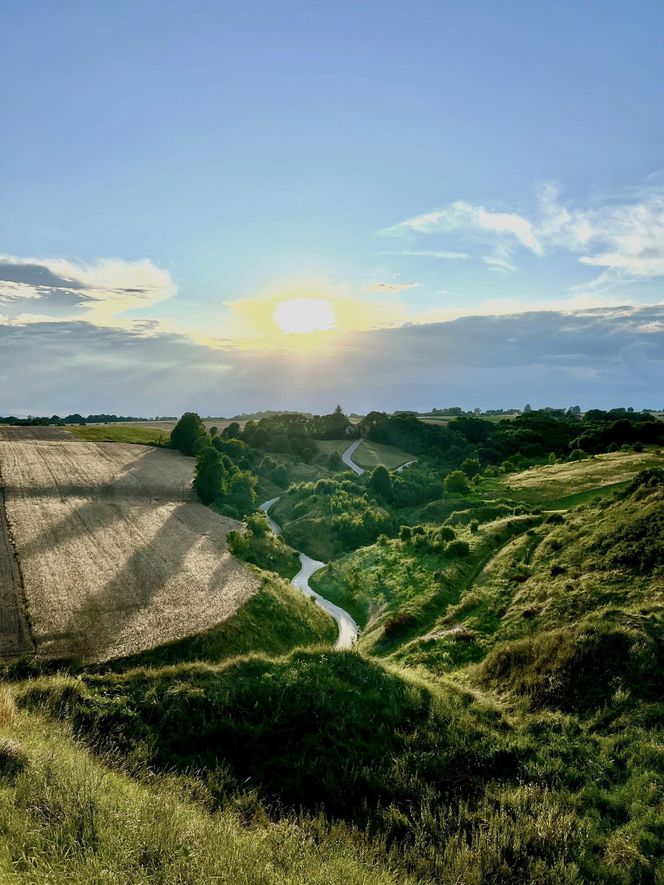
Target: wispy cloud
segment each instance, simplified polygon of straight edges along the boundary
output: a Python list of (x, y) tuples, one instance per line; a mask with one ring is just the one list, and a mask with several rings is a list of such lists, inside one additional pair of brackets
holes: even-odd
[(422, 284), (418, 282), (389, 282), (375, 281), (365, 286), (365, 291), (369, 293), (392, 294), (398, 294), (403, 291), (421, 287)]
[(383, 235), (400, 236), (410, 233), (426, 234), (464, 230), (479, 230), (502, 236), (512, 237), (524, 247), (537, 254), (542, 254), (542, 247), (530, 222), (522, 216), (516, 213), (495, 211), (463, 201), (456, 201), (446, 207), (424, 214), (413, 217), (380, 231)]
[(516, 270), (519, 250), (540, 257), (558, 250), (568, 251), (575, 261), (587, 267), (601, 269), (601, 273), (582, 285), (594, 289), (608, 289), (618, 284), (655, 279), (664, 276), (664, 188), (656, 184), (624, 192), (617, 198), (605, 199), (583, 207), (564, 204), (555, 185), (547, 184), (538, 189), (532, 212), (523, 213), (496, 211), (460, 200), (431, 212), (415, 216), (378, 232), (383, 235), (395, 237), (449, 236), (453, 234), (474, 245), (474, 250), (422, 249), (401, 250), (400, 255), (476, 258), (493, 269), (508, 271)]

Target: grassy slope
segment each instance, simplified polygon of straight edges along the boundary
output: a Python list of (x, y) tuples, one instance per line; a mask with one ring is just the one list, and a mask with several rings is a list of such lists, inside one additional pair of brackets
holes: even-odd
[(123, 425), (111, 424), (107, 425), (69, 426), (62, 428), (83, 441), (100, 442), (104, 441), (150, 445), (167, 445), (171, 434), (164, 430), (137, 424)]
[(412, 881), (402, 872), (390, 873), (384, 853), (347, 831), (326, 832), (314, 822), (286, 818), (280, 823), (270, 822), (264, 814), (252, 818), (251, 805), (231, 805), (215, 812), (210, 792), (193, 778), (147, 777), (142, 782), (110, 768), (72, 741), (68, 730), (33, 714), (17, 713), (5, 689), (0, 697), (0, 880), (4, 883), (41, 883), (85, 885), (92, 883), (131, 883), (135, 885), (203, 885), (212, 881), (237, 885), (290, 885), (294, 882), (372, 885)]
[[(395, 447), (380, 444), (364, 440), (354, 453), (352, 457), (354, 462), (359, 466), (369, 470), (381, 464), (391, 470), (415, 458), (414, 456)], [(317, 440), (317, 445), (320, 453), (326, 457), (334, 451), (340, 455), (348, 448), (352, 440), (345, 439), (343, 440)]]
[(370, 441), (365, 439), (353, 454), (352, 458), (354, 462), (364, 469), (371, 471), (377, 466), (382, 465), (389, 470), (395, 469), (407, 462), (415, 460), (415, 456), (398, 448)]
[[(360, 639), (360, 647), (378, 654), (392, 654), (405, 644), (409, 645), (420, 636), (438, 633), (446, 622), (448, 610), (457, 604), (491, 556), (515, 535), (522, 534), (536, 522), (531, 516), (517, 516), (496, 520), (483, 525), (479, 532), (473, 534), (466, 525), (456, 525), (457, 538), (470, 544), (469, 556), (457, 558), (395, 539), (355, 551), (312, 577), (312, 586), (325, 597), (350, 611), (363, 629)], [(459, 647), (469, 651), (467, 643)]]
[(471, 795), (478, 778), (503, 775), (515, 766), (499, 712), (457, 692), (432, 688), (353, 653), (298, 651), (286, 658), (272, 659), (260, 656), (236, 659), (221, 665), (178, 665), (157, 670), (139, 669), (115, 676), (38, 680), (19, 689), (20, 704), (70, 718), (76, 731), (164, 771), (224, 770), (226, 780), (219, 780), (220, 800), (250, 783), (264, 799), (314, 811), (323, 803), (328, 815), (362, 823), (379, 807), (393, 803), (404, 807), (427, 794), (429, 783), (440, 791)]
[(493, 483), (498, 493), (501, 485), (511, 497), (521, 500), (530, 505), (554, 509), (576, 506), (589, 500), (596, 494), (605, 494), (625, 486), (639, 471), (651, 467), (664, 465), (664, 458), (653, 450), (640, 454), (619, 452), (600, 455), (581, 461), (540, 467), (509, 475)]
[(331, 528), (331, 519), (319, 503), (307, 506), (304, 513), (300, 516), (298, 503), (285, 494), (270, 511), (270, 516), (282, 527), (286, 541), (294, 548), (303, 552), (315, 559), (326, 562), (335, 559), (340, 553), (334, 534)]

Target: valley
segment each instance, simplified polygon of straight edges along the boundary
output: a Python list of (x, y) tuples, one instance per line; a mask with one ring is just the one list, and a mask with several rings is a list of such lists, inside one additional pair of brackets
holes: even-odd
[[(544, 412), (493, 423), (467, 418), (435, 424), (404, 414), (371, 414), (353, 424), (338, 412), (326, 417), (274, 416), (212, 430), (191, 412), (165, 437), (143, 436), (127, 425), (106, 425), (102, 439), (56, 428), (5, 428), (0, 447), (6, 514), (4, 657), (0, 705), (0, 816), (19, 850), (30, 853), (42, 876), (76, 865), (82, 881), (95, 881), (97, 863), (134, 883), (154, 880), (144, 854), (148, 844), (164, 882), (191, 881), (413, 883), (656, 883), (662, 857), (661, 717), (664, 634), (664, 456), (664, 424), (637, 414), (629, 424)], [(52, 827), (32, 810), (38, 793), (59, 798), (60, 844), (51, 843)], [(203, 845), (210, 837), (227, 845), (232, 858), (223, 869)], [(93, 847), (81, 848), (80, 828), (91, 813), (96, 834)], [(58, 734), (58, 769), (44, 768), (43, 759)], [(190, 855), (173, 847), (186, 830)], [(614, 434), (632, 434), (633, 443), (615, 443)]]

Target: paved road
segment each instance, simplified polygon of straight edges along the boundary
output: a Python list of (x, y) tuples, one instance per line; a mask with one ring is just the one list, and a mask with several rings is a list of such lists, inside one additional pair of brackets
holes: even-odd
[(394, 472), (400, 474), (402, 473), (404, 469), (415, 463), (416, 463), (417, 459), (413, 459), (413, 460), (407, 462), (398, 467)]
[[(302, 552), (299, 552), (301, 568), (290, 583), (306, 595), (313, 598), (318, 605), (332, 616), (338, 625), (338, 637), (334, 647), (339, 650), (348, 649), (353, 646), (359, 633), (359, 627), (348, 612), (324, 598), (310, 587), (309, 580), (314, 573), (324, 567), (326, 563), (314, 560)], [(277, 534), (281, 534), (281, 528), (268, 514), (269, 509), (280, 499), (275, 498), (261, 504), (259, 509), (266, 513), (270, 528)]]
[(356, 474), (361, 475), (366, 471), (362, 468), (353, 461), (351, 456), (361, 444), (364, 440), (358, 439), (351, 443), (341, 456), (344, 463), (353, 470)]

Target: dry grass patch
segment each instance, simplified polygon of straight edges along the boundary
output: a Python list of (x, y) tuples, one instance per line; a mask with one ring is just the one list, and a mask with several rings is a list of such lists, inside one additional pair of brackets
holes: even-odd
[(657, 455), (653, 452), (645, 452), (641, 454), (618, 452), (598, 455), (592, 458), (556, 465), (534, 468), (506, 476), (503, 482), (508, 489), (521, 495), (529, 502), (545, 504), (569, 496), (617, 485), (628, 482), (640, 471), (647, 468), (664, 464), (664, 457)]

